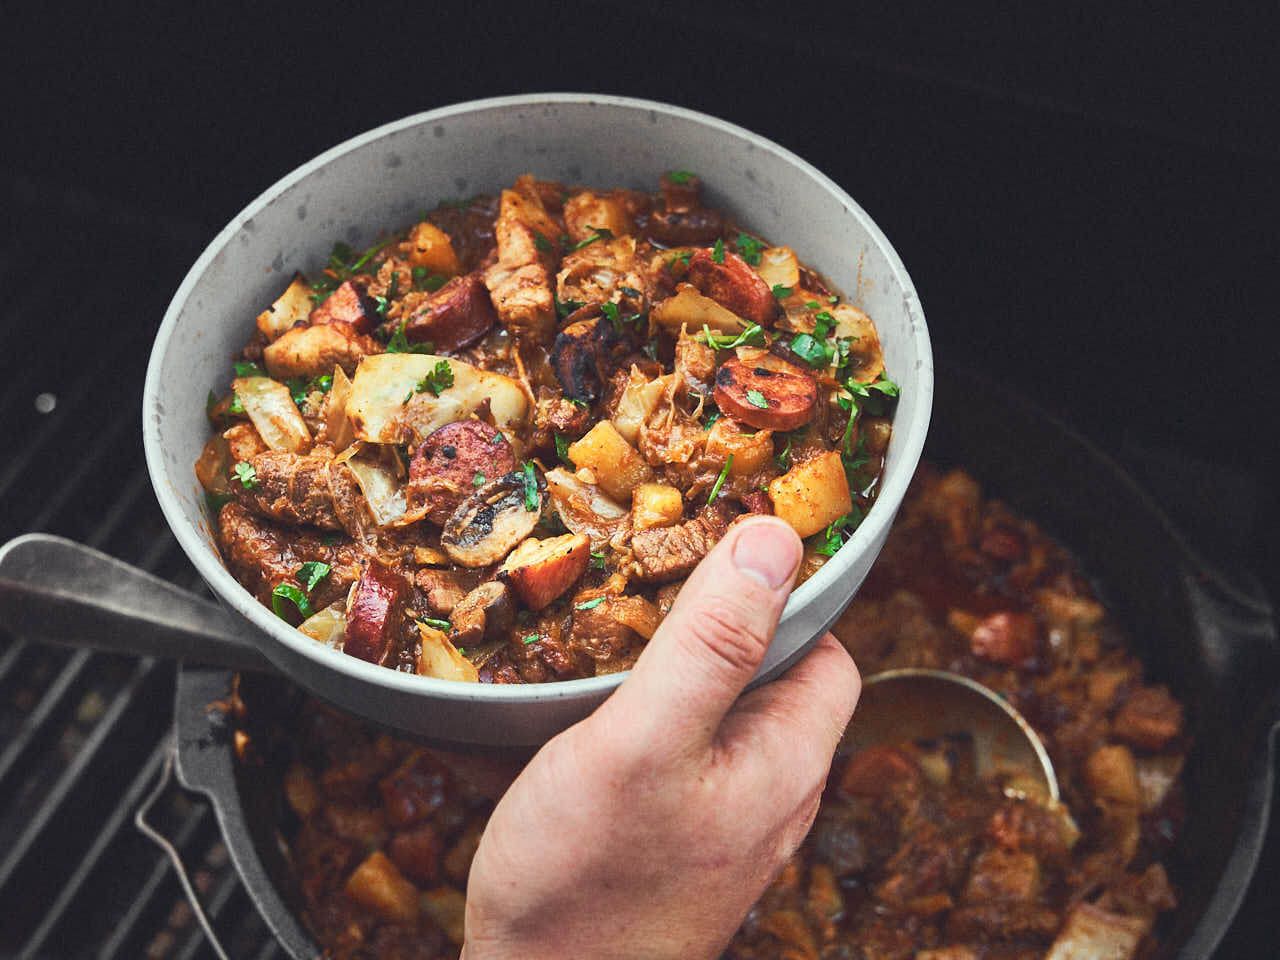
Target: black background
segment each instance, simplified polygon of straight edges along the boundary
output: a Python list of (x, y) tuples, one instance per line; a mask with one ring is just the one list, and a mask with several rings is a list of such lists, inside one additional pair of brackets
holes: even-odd
[[(800, 153), (841, 183), (878, 222), (903, 257), (921, 295), (939, 363), (971, 365), (1021, 390), (1127, 463), (1209, 555), (1231, 570), (1250, 569), (1280, 594), (1276, 473), (1280, 392), (1277, 388), (1277, 159), (1277, 36), (1259, 5), (1205, 5), (1197, 15), (1096, 3), (1039, 9), (1035, 5), (870, 3), (859, 6), (715, 1), (646, 5), (568, 0), (552, 7), (445, 4), (352, 7), (335, 17), (315, 7), (258, 9), (211, 4), (125, 16), (110, 7), (95, 14), (31, 7), (6, 11), (0, 48), (5, 97), (0, 113), (0, 176), (175, 225), (176, 263), (186, 263), (249, 200), (304, 160), (368, 127), (451, 102), (519, 91), (578, 90), (645, 96), (706, 111), (748, 127)], [(109, 317), (58, 311), (59, 290), (50, 290), (32, 332), (65, 340), (71, 360), (118, 324), (158, 325), (159, 311)], [(118, 282), (162, 302), (181, 279), (181, 268), (126, 256)]]

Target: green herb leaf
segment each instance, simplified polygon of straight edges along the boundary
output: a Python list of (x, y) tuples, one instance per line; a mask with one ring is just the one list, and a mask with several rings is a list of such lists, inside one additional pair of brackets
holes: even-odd
[(238, 395), (233, 392), (227, 408), (227, 413), (234, 415), (243, 414), (245, 411), (242, 403)]
[(838, 295), (832, 295), (828, 298), (828, 302), (832, 305), (837, 305), (840, 299)]
[(708, 429), (722, 417), (722, 412), (718, 410), (714, 410), (707, 418), (705, 425)]
[(694, 251), (686, 251), (675, 255), (668, 261), (668, 268), (678, 262), (687, 268)]
[(722, 238), (717, 238), (713, 247), (712, 254), (712, 258), (715, 263), (720, 264), (724, 264), (725, 250)]
[(406, 334), (407, 321), (401, 321), (386, 345), (386, 353), (430, 354), (433, 350), (432, 344), (428, 342), (408, 342)]
[(522, 641), (524, 645), (529, 645), (538, 641), (542, 638), (540, 635), (535, 633), (535, 634), (526, 635)]
[(704, 324), (702, 333), (695, 335), (695, 339), (699, 339), (715, 350), (732, 349), (745, 344), (760, 346), (764, 344), (764, 334), (762, 328), (757, 324), (751, 323), (737, 336), (722, 335), (713, 333), (708, 326)]
[(782, 299), (790, 296), (793, 292), (793, 288), (779, 284), (774, 284), (772, 287), (772, 292), (775, 298)]
[(485, 473), (482, 471), (476, 471), (473, 476), (473, 481), (472, 479), (473, 487), (477, 488), (483, 486), (487, 479)]
[(235, 464), (233, 469), (235, 474), (244, 489), (249, 490), (255, 489), (258, 485), (256, 471), (252, 464), (243, 461)]
[(869, 389), (877, 391), (888, 397), (895, 397), (899, 396), (900, 390), (897, 384), (893, 381), (885, 377), (882, 371), (876, 381), (868, 385)]
[(272, 590), (272, 608), (276, 615), (282, 619), (290, 620), (288, 608), (284, 605), (286, 601), (293, 603), (301, 617), (305, 620), (313, 615), (314, 611), (306, 594), (295, 585), (287, 583), (281, 583)]
[(820, 311), (814, 315), (815, 325), (814, 336), (824, 340), (835, 326), (835, 319), (832, 314), (826, 311)]
[(793, 438), (789, 432), (786, 436), (786, 442), (782, 451), (775, 456), (775, 460), (781, 470), (786, 471), (790, 469), (791, 453), (793, 445)]
[(574, 609), (581, 611), (591, 610), (599, 606), (605, 602), (606, 597), (600, 596), (576, 605)]
[(606, 302), (601, 304), (601, 308), (602, 312), (609, 321), (616, 331), (621, 332), (621, 325), (618, 304), (611, 302)]
[(804, 306), (808, 309), (818, 309), (821, 305), (815, 300), (810, 300), (805, 302)]
[(552, 252), (554, 248), (551, 242), (540, 232), (534, 231), (534, 241), (537, 249), (542, 252)]
[(524, 503), (526, 511), (535, 511), (539, 509), (540, 501), (533, 464), (526, 460), (522, 466), (524, 493)]
[(861, 519), (861, 512), (855, 507), (850, 513), (840, 517), (827, 526), (824, 532), (815, 536), (818, 543), (814, 552), (829, 557), (833, 556), (843, 544), (848, 535)]
[(252, 362), (237, 361), (233, 365), (237, 377), (263, 377), (267, 376), (266, 372), (259, 364)]
[[(450, 621), (441, 619), (425, 617), (420, 619), (419, 622), (438, 630), (446, 632), (450, 631), (452, 627)], [(462, 652), (460, 648), (459, 652)]]
[(685, 185), (697, 175), (689, 171), (681, 170), (667, 171), (667, 177), (670, 182), (679, 185)]
[(507, 442), (507, 439), (501, 431), (495, 431), (495, 434), (491, 441), (492, 444), (496, 446)]
[(606, 568), (606, 553), (593, 551), (590, 555), (591, 559), (589, 564), (592, 569), (603, 570)]
[(812, 367), (821, 368), (829, 364), (834, 352), (831, 346), (807, 333), (796, 334), (790, 344), (791, 351), (802, 359)]
[(300, 566), (295, 576), (308, 595), (313, 592), (316, 586), (330, 574), (331, 566), (327, 563), (316, 561), (308, 561)]
[(446, 389), (454, 385), (454, 374), (448, 361), (442, 359), (437, 362), (430, 373), (418, 381), (413, 392), (418, 393), (430, 392), (437, 397)]
[(568, 300), (562, 301), (553, 295), (558, 317), (563, 320), (575, 311), (585, 305), (584, 301)]
[(724, 465), (717, 478), (708, 496), (707, 505), (714, 503), (732, 467), (734, 458), (733, 454), (729, 454)]
[(754, 267), (760, 264), (762, 251), (765, 247), (764, 243), (746, 234), (740, 232), (735, 242), (735, 246), (745, 262)]
[(205, 501), (208, 509), (215, 520), (218, 516), (223, 506), (234, 499), (234, 495), (229, 493), (223, 494), (218, 494), (206, 492), (205, 497)]
[(606, 240), (613, 239), (614, 235), (610, 229), (603, 228), (588, 227), (593, 231), (592, 235), (581, 240), (574, 244), (570, 249), (576, 251), (601, 240)]
[(568, 439), (561, 433), (555, 431), (554, 436), (555, 449), (559, 460), (572, 470), (576, 469), (569, 455), (568, 450), (570, 443)]
[(751, 405), (760, 409), (767, 409), (769, 405), (767, 398), (758, 390), (751, 389), (746, 392), (746, 399)]

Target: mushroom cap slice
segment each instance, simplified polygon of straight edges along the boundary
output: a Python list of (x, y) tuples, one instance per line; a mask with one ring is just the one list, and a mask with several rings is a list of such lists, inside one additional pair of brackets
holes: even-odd
[(443, 527), (440, 544), (453, 561), (465, 567), (484, 567), (500, 562), (516, 545), (529, 536), (539, 521), (546, 494), (546, 481), (530, 464), (523, 469), (513, 471), (487, 483), (460, 504)]

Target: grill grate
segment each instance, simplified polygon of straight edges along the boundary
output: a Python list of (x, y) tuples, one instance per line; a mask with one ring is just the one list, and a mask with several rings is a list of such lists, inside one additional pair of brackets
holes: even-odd
[[(0, 380), (0, 418), (10, 443), (0, 466), (0, 540), (28, 531), (47, 531), (79, 539), (190, 589), (201, 588), (152, 500), (137, 428), (148, 348), (167, 301), (204, 241), (204, 232), (192, 224), (144, 218), (23, 179), (0, 180), (0, 205), (12, 219), (0, 246), (0, 331), (6, 344), (22, 345)], [(168, 663), (29, 643), (0, 629), (0, 958), (212, 958), (210, 950), (165, 856), (136, 831), (132, 817), (161, 772), (171, 728), (174, 668)], [(231, 956), (276, 960), (283, 955), (239, 883), (207, 803), (172, 786), (153, 807), (152, 820), (174, 842), (191, 871), (205, 908)], [(64, 260), (31, 252), (57, 249), (70, 237), (93, 256), (76, 258), (75, 302), (56, 300), (68, 279)]]

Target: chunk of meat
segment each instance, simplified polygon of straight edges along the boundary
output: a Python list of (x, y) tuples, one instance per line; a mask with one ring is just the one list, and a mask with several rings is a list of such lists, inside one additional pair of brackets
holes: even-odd
[(389, 923), (413, 923), (419, 914), (419, 894), (417, 888), (407, 880), (391, 860), (380, 850), (375, 850), (355, 870), (344, 888), (348, 896)]
[(474, 589), (455, 606), (451, 618), (450, 641), (458, 648), (473, 647), (481, 643), (501, 640), (514, 621), (515, 607), (508, 585), (499, 581), (489, 581)]
[(627, 339), (602, 317), (597, 316), (570, 323), (556, 335), (550, 356), (552, 367), (566, 397), (586, 403), (592, 403), (601, 396), (603, 388), (621, 357), (627, 352)]
[(444, 842), (437, 827), (431, 823), (421, 823), (394, 834), (387, 848), (387, 852), (391, 860), (407, 878), (416, 884), (425, 886), (435, 884), (439, 879), (441, 855), (443, 851)]
[(716, 358), (714, 350), (688, 333), (683, 333), (676, 339), (673, 369), (681, 378), (686, 387), (695, 393), (706, 394), (711, 391), (716, 368), (715, 364)]
[(847, 796), (882, 796), (891, 791), (902, 787), (915, 788), (921, 784), (922, 773), (918, 764), (903, 751), (891, 745), (876, 745), (861, 750), (850, 758), (840, 776), (839, 790)]
[(418, 570), (415, 575), (415, 585), (424, 595), (431, 612), (440, 618), (447, 619), (461, 600), (479, 584), (480, 571), (424, 568)]
[(377, 305), (368, 294), (366, 283), (355, 280), (347, 280), (341, 284), (318, 306), (310, 314), (309, 323), (313, 326), (340, 323), (349, 325), (358, 333), (369, 334), (380, 319), (377, 310)]
[(777, 431), (790, 431), (802, 426), (813, 418), (818, 396), (817, 384), (813, 377), (795, 368), (792, 372), (746, 363), (739, 359), (731, 359), (721, 365), (715, 376), (714, 400), (725, 414), (753, 427)]
[(638, 581), (646, 583), (664, 583), (687, 576), (699, 562), (726, 533), (735, 511), (722, 501), (717, 501), (692, 519), (676, 526), (652, 528), (636, 534), (631, 542), (635, 560), (633, 574)]
[(612, 239), (600, 239), (566, 255), (557, 276), (557, 294), (562, 303), (575, 302), (584, 304), (602, 302), (626, 303), (621, 312), (625, 314), (642, 311), (644, 282), (636, 264), (636, 241), (634, 237), (622, 236)]
[(1039, 630), (1035, 619), (1028, 614), (1005, 611), (992, 614), (982, 619), (974, 629), (970, 638), (970, 650), (976, 656), (982, 659), (1007, 665), (1014, 665), (1022, 663), (1034, 656), (1037, 650)]
[(251, 461), (254, 457), (268, 449), (257, 429), (250, 423), (237, 423), (229, 428), (223, 433), (223, 437), (227, 442), (230, 459), (232, 463), (245, 462)]
[(974, 859), (964, 893), (964, 902), (969, 903), (1006, 902), (1031, 902), (1038, 896), (1041, 886), (1041, 875), (1039, 862), (1031, 852), (1015, 852), (996, 848), (981, 853)]
[(660, 179), (661, 198), (647, 221), (645, 233), (648, 237), (667, 247), (707, 243), (722, 235), (725, 225), (723, 217), (718, 211), (701, 206), (701, 179), (695, 176), (685, 176), (683, 171), (674, 181), (668, 173)]
[(745, 320), (763, 326), (771, 324), (777, 313), (777, 301), (767, 283), (736, 253), (723, 251), (723, 262), (717, 262), (711, 250), (701, 249), (694, 253), (689, 262), (688, 280), (701, 292)]
[(338, 464), (325, 457), (267, 450), (249, 460), (256, 478), (252, 489), (248, 489), (240, 482), (233, 482), (232, 487), (238, 502), (264, 517), (290, 525), (309, 525), (328, 530), (344, 530), (355, 537), (372, 522), (367, 503), (354, 474), (346, 464)]
[(669, 171), (662, 174), (659, 179), (659, 190), (662, 209), (677, 213), (682, 213), (699, 208), (701, 204), (702, 181), (700, 177), (687, 171)]
[(1126, 805), (1137, 806), (1142, 798), (1134, 758), (1129, 748), (1122, 745), (1104, 745), (1096, 749), (1088, 758), (1085, 764), (1085, 780), (1097, 796)]
[(479, 273), (475, 272), (451, 279), (412, 312), (405, 322), (405, 337), (412, 342), (430, 342), (436, 352), (454, 352), (477, 342), (489, 332), (497, 321), (498, 316), (483, 279)]
[(1151, 751), (1161, 750), (1182, 733), (1183, 708), (1164, 687), (1143, 687), (1134, 691), (1120, 708), (1113, 721), (1113, 732), (1116, 738), (1134, 746)]
[[(964, 940), (992, 939), (999, 940), (1030, 940), (1047, 942), (1059, 930), (1060, 916), (1056, 911), (1036, 904), (1008, 903), (991, 903), (959, 907), (948, 916), (945, 929), (949, 938)], [(1082, 954), (1081, 959), (1086, 956), (1094, 960), (1094, 954)]]
[(410, 511), (424, 510), (428, 521), (443, 526), (462, 501), (473, 494), (478, 486), (509, 473), (517, 465), (511, 446), (496, 428), (480, 420), (464, 420), (447, 424), (432, 432), (418, 447), (410, 464), (409, 479), (406, 489), (406, 500)]
[(282, 380), (297, 377), (311, 378), (332, 373), (335, 366), (341, 367), (347, 374), (351, 375), (364, 357), (382, 352), (382, 348), (373, 338), (361, 333), (350, 324), (338, 320), (326, 324), (291, 328), (263, 350), (263, 361), (268, 372), (273, 378)]
[(385, 663), (405, 630), (405, 608), (410, 595), (410, 586), (407, 580), (393, 569), (376, 560), (371, 560), (367, 565), (348, 608), (346, 635), (343, 648), (346, 653), (372, 663)]
[(331, 565), (330, 573), (313, 588), (310, 601), (317, 609), (345, 596), (349, 588), (360, 576), (363, 552), (355, 543), (345, 538), (336, 544), (326, 542), (326, 538), (311, 530), (285, 527), (261, 518), (236, 501), (225, 504), (219, 514), (218, 539), (222, 554), (233, 575), (264, 604), (270, 604), (272, 590), (281, 583), (294, 583), (298, 569), (304, 562), (319, 561)]
[(556, 319), (550, 267), (558, 250), (559, 229), (535, 191), (524, 193), (513, 190), (503, 190), (495, 226), (497, 261), (484, 272), (484, 279), (499, 317), (512, 333), (536, 341), (549, 341)]
[(392, 827), (401, 828), (423, 820), (430, 816), (445, 803), (447, 774), (440, 764), (424, 751), (414, 751), (396, 769), (379, 781), (378, 786), (387, 820)]

